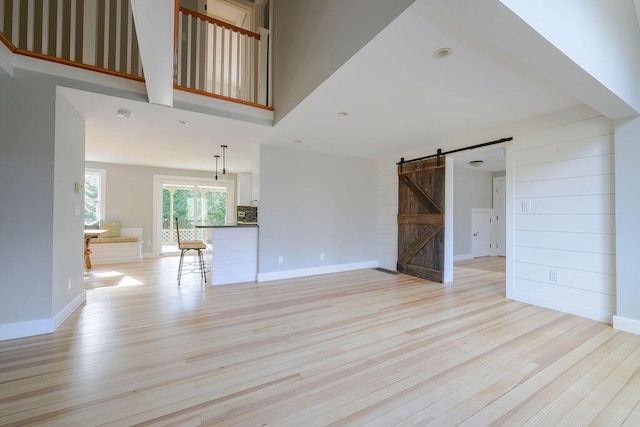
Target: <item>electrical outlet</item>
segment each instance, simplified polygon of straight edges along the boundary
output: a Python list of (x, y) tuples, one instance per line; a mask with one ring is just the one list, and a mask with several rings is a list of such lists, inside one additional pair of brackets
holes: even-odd
[(320, 253), (320, 260), (324, 260), (325, 256), (324, 253)]
[(559, 272), (556, 270), (549, 270), (549, 281), (554, 282), (558, 282), (559, 278), (558, 280)]
[(278, 263), (281, 264), (284, 262), (284, 258), (283, 256), (279, 256), (278, 259)]

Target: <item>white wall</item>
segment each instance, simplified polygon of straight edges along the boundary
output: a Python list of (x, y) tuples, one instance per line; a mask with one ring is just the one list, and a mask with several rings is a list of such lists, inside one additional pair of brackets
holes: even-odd
[[(56, 100), (55, 160), (53, 206), (52, 314), (56, 315), (71, 303), (71, 312), (84, 300), (84, 245), (81, 237), (83, 232), (84, 194), (75, 191), (75, 183), (84, 183), (84, 169), (85, 121), (62, 94), (58, 91)], [(77, 297), (77, 302), (73, 304)]]
[[(509, 298), (566, 312), (609, 323), (616, 311), (615, 269), (614, 160), (613, 122), (595, 113), (588, 117), (514, 136), (514, 140), (508, 150), (507, 186), (514, 198), (511, 204), (513, 229), (510, 233), (513, 276), (508, 278), (507, 294)], [(558, 271), (557, 284), (550, 280), (549, 270)], [(525, 212), (524, 204), (530, 204), (530, 212)]]
[(616, 197), (616, 250), (617, 300), (617, 315), (614, 319), (614, 326), (619, 329), (640, 334), (640, 281), (638, 248), (640, 244), (640, 169), (638, 165), (640, 161), (640, 117), (617, 122), (615, 136), (615, 157), (616, 177), (615, 181)]
[(470, 258), (472, 254), (472, 208), (484, 208), (491, 209), (493, 204), (492, 195), (493, 177), (492, 173), (473, 169), (458, 167), (454, 167), (454, 245), (453, 254), (459, 258)]
[(51, 290), (53, 227), (54, 154), (55, 144), (55, 87), (35, 74), (16, 70), (14, 77), (0, 77), (0, 268), (0, 340), (5, 325), (51, 318)]
[[(375, 237), (376, 205), (376, 167), (374, 161), (349, 157), (323, 154), (291, 149), (262, 146), (260, 152), (260, 188), (261, 198), (259, 208), (259, 278), (273, 278), (303, 275), (307, 272), (326, 272), (337, 266), (376, 265)], [(278, 256), (283, 256), (283, 263), (278, 262)], [(320, 259), (320, 253), (324, 253), (324, 259)]]
[(377, 174), (377, 247), (378, 259), (380, 267), (392, 271), (396, 271), (397, 267), (397, 253), (398, 231), (397, 223), (398, 203), (398, 175), (396, 163), (398, 159), (390, 158), (378, 161)]
[[(130, 228), (143, 228), (143, 253), (152, 253), (153, 225), (153, 175), (166, 175), (212, 179), (213, 172), (140, 166), (94, 162), (86, 162), (85, 167), (90, 168), (106, 169), (106, 209), (105, 216), (107, 221), (120, 221), (123, 227)], [(235, 180), (235, 174), (229, 174), (229, 179)]]
[(274, 73), (273, 77), (275, 117), (277, 122), (287, 114), (301, 101), (315, 89), (411, 4), (416, 0), (349, 0), (317, 0), (311, 1), (289, 0), (273, 1), (273, 19)]
[(520, 0), (500, 0), (520, 17), (573, 61), (585, 70), (598, 81), (638, 111), (640, 107), (640, 86), (637, 81), (640, 74), (640, 29), (633, 0), (604, 1), (600, 0), (559, 1), (555, 0), (540, 1)]

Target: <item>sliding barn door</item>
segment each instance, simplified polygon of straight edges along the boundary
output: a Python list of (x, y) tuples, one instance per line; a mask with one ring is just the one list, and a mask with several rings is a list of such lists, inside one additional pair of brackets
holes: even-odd
[(398, 228), (398, 254), (397, 271), (437, 282), (443, 282), (444, 260), (444, 217), (445, 195), (445, 157), (440, 157), (439, 166), (436, 159), (430, 159), (398, 165), (399, 185)]

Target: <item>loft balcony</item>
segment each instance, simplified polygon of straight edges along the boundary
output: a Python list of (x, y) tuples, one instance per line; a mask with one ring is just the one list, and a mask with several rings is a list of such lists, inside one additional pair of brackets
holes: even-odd
[(259, 109), (272, 117), (269, 64), (269, 29), (261, 28), (254, 32), (179, 6), (179, 0), (0, 0), (0, 68), (7, 74), (13, 74), (13, 65), (18, 57), (30, 57), (143, 83), (149, 102), (174, 107), (174, 98), (179, 104), (194, 103), (193, 95), (200, 97), (195, 103), (206, 106), (207, 102), (234, 107), (229, 103)]

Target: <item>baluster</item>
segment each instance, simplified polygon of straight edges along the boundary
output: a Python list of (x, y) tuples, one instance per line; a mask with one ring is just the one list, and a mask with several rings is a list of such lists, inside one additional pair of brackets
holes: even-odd
[(127, 2), (127, 46), (126, 44), (127, 52), (126, 59), (127, 63), (126, 66), (126, 70), (127, 74), (132, 74), (133, 56), (133, 20), (132, 11), (131, 7), (130, 2)]
[(200, 89), (200, 50), (201, 28), (201, 19), (197, 17), (196, 22), (196, 33), (195, 31), (196, 36), (195, 57), (195, 82), (194, 89)]
[(12, 39), (11, 41), (15, 47), (19, 45), (19, 37), (20, 9), (19, 11), (20, 5), (20, 0), (13, 0), (12, 17)]
[(236, 52), (236, 83), (235, 98), (240, 99), (240, 68), (241, 62), (240, 64), (241, 46), (241, 34), (236, 32), (236, 43), (237, 47)]
[(97, 0), (93, 0), (89, 1), (84, 1), (83, 20), (83, 45), (82, 60), (84, 64), (97, 66), (97, 23), (98, 7)]
[(27, 9), (27, 51), (33, 52), (34, 48), (35, 16), (35, 9), (34, 0), (28, 0)]
[(122, 16), (121, 18), (122, 10), (122, 0), (116, 0), (116, 17), (115, 40), (115, 70), (119, 72), (121, 71), (120, 62), (121, 64), (121, 24)]
[(109, 37), (110, 15), (110, 0), (104, 0), (105, 7), (104, 14), (103, 13), (104, 19), (104, 30), (103, 51), (103, 68), (108, 70), (109, 66)]
[(208, 22), (204, 22), (204, 47), (203, 51), (204, 73), (203, 71), (204, 79), (204, 85), (203, 90), (210, 93), (209, 84), (210, 63), (209, 46), (209, 37), (210, 25)]
[(56, 52), (55, 56), (58, 58), (62, 58), (62, 48), (63, 26), (63, 0), (57, 0), (57, 8), (56, 31)]
[(76, 62), (76, 43), (77, 21), (77, 7), (76, 0), (71, 0), (70, 21), (70, 47), (69, 60)]
[(220, 90), (219, 94), (224, 95), (224, 90), (225, 80), (224, 76), (225, 66), (225, 36), (226, 28), (221, 27), (220, 58), (221, 67), (220, 70)]
[(214, 22), (212, 29), (213, 33), (213, 38), (211, 50), (209, 53), (212, 59), (212, 88), (211, 92), (215, 94), (217, 90), (216, 87), (216, 80), (217, 58), (216, 54), (217, 48), (217, 39), (218, 27)]
[(255, 72), (255, 64), (256, 48), (257, 40), (252, 37), (251, 40), (251, 46), (249, 70), (250, 79), (249, 80), (249, 89), (251, 101), (254, 102), (256, 101), (256, 97), (255, 82), (256, 77)]
[(178, 33), (178, 47), (177, 70), (177, 84), (183, 86), (182, 79), (182, 68), (183, 44), (183, 35), (182, 31), (183, 27), (183, 21), (184, 15), (182, 11), (179, 11), (179, 15), (178, 26), (179, 26)]
[(187, 78), (186, 87), (191, 87), (191, 40), (192, 36), (191, 34), (192, 24), (193, 18), (189, 15), (187, 25), (187, 68), (186, 72), (187, 74)]
[(244, 56), (242, 64), (242, 72), (243, 70), (242, 79), (242, 85), (241, 89), (242, 99), (246, 100), (251, 101), (247, 89), (247, 85), (249, 77), (248, 76), (248, 69), (247, 65), (248, 63), (249, 41), (250, 37), (244, 34), (243, 40), (243, 44)]
[(42, 33), (41, 37), (42, 44), (41, 53), (47, 56), (48, 52), (49, 25), (49, 0), (43, 0), (42, 7)]
[(229, 30), (229, 54), (228, 61), (229, 59), (228, 70), (228, 78), (227, 95), (228, 97), (232, 97), (232, 83), (233, 76), (232, 72), (233, 48), (233, 31)]

